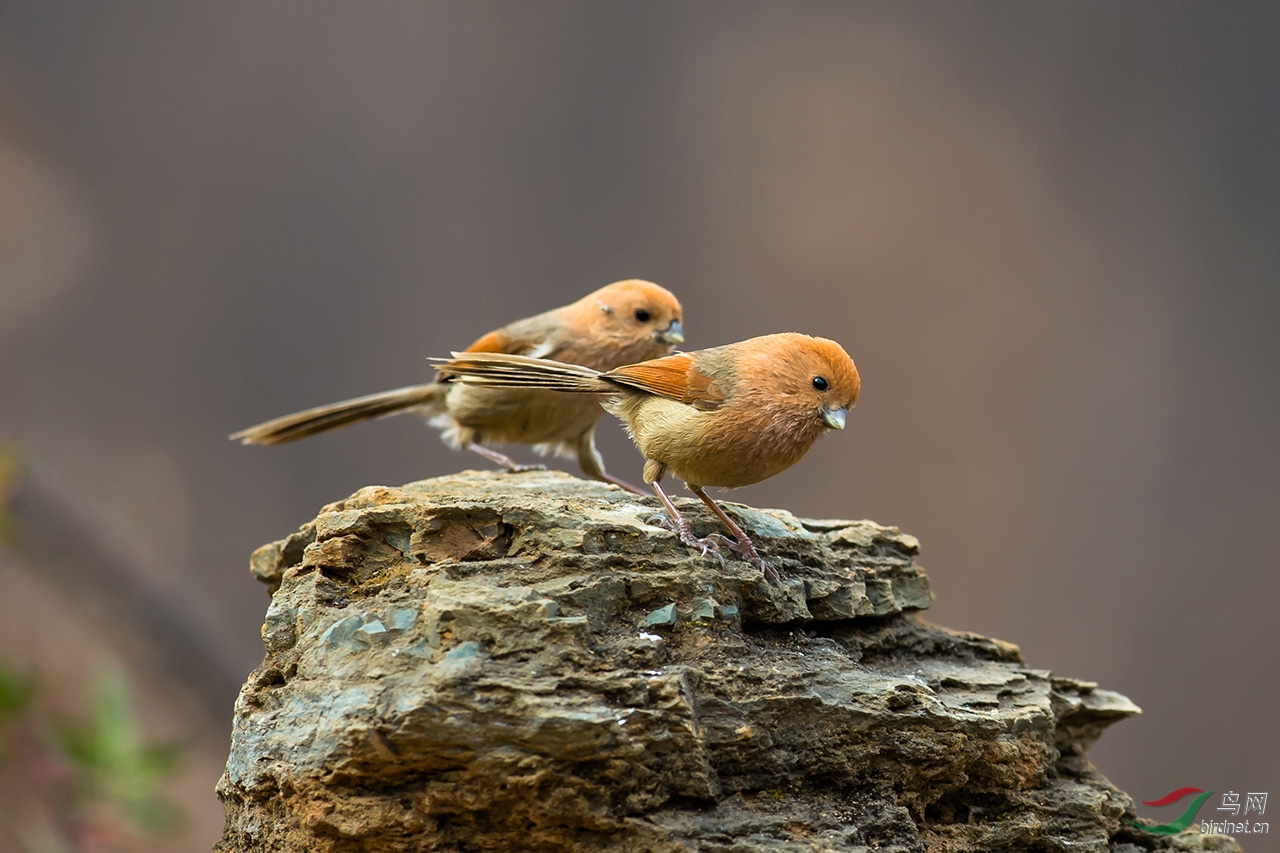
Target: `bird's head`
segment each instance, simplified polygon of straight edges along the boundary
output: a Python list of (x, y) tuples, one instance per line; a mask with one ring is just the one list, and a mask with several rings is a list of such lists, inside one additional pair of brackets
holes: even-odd
[(620, 347), (643, 352), (634, 360), (642, 360), (668, 354), (675, 345), (684, 341), (682, 323), (682, 308), (677, 298), (668, 290), (654, 283), (637, 279), (630, 279), (609, 284), (581, 300), (594, 315), (593, 327)]
[(769, 355), (769, 371), (780, 395), (786, 400), (789, 408), (818, 420), (824, 428), (844, 429), (849, 408), (853, 407), (860, 393), (860, 376), (852, 359), (838, 343), (827, 339), (789, 333), (769, 336), (760, 340), (768, 342), (764, 349)]

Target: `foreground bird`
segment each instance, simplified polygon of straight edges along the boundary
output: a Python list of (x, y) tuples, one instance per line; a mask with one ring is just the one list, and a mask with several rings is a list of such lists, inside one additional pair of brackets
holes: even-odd
[[(554, 451), (560, 455), (576, 456), (584, 475), (642, 494), (640, 490), (607, 473), (594, 442), (594, 427), (603, 413), (597, 397), (532, 388), (489, 388), (460, 384), (441, 374), (435, 382), (391, 390), (287, 415), (230, 435), (244, 444), (272, 445), (290, 442), (366, 420), (411, 411), (428, 416), (451, 447), (469, 449), (513, 472), (542, 466), (521, 466), (489, 444), (530, 444), (540, 452)], [(683, 339), (680, 303), (672, 293), (656, 284), (638, 279), (612, 283), (566, 306), (514, 322), (475, 341), (466, 351), (550, 358), (600, 371), (665, 355)]]
[(505, 389), (526, 388), (599, 395), (605, 409), (621, 419), (645, 459), (643, 478), (654, 488), (682, 542), (706, 552), (717, 548), (718, 537), (697, 538), (662, 488), (661, 480), (668, 472), (680, 479), (716, 514), (735, 539), (728, 547), (775, 581), (778, 573), (762, 560), (748, 536), (704, 490), (708, 486), (734, 488), (759, 482), (795, 464), (827, 429), (844, 429), (848, 409), (857, 401), (861, 380), (852, 360), (837, 342), (790, 333), (764, 336), (724, 346), (622, 366), (604, 372), (543, 359), (484, 353), (457, 353), (436, 366), (440, 373), (483, 388)]

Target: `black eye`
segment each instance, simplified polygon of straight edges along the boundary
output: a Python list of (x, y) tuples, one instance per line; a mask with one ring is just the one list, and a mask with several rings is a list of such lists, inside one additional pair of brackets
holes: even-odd
[(641, 308), (635, 311), (634, 315), (636, 320), (643, 323), (649, 321), (651, 316), (649, 312), (645, 309)]
[(822, 376), (817, 376), (812, 379), (812, 384), (815, 389), (821, 392), (825, 392), (828, 389), (829, 385), (828, 381)]

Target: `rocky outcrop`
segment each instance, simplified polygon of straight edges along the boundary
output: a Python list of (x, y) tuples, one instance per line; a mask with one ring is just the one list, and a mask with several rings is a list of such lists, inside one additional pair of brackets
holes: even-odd
[[(1028, 667), (1012, 644), (932, 626), (914, 615), (933, 600), (912, 536), (870, 522), (812, 520), (730, 504), (728, 509), (785, 577), (774, 587), (744, 562), (696, 556), (651, 520), (659, 506), (612, 488), (551, 472), (510, 475), (471, 472), (393, 488), (371, 487), (327, 508), (298, 532), (253, 554), (252, 570), (273, 592), (263, 629), (266, 655), (238, 699), (230, 758), (218, 789), (228, 815), (221, 851), (714, 851), (1239, 849), (1228, 839), (1147, 836), (1131, 828), (1132, 801), (1097, 773), (1084, 753), (1106, 726), (1139, 710), (1121, 695)], [(681, 503), (700, 535), (715, 528), (698, 501)]]

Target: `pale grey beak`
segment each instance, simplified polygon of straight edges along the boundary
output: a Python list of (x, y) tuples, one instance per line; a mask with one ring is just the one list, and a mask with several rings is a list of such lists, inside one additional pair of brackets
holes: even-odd
[(830, 428), (843, 430), (845, 428), (847, 413), (847, 408), (843, 407), (832, 409), (828, 409), (824, 407), (820, 409), (820, 416), (825, 425)]
[(664, 329), (657, 332), (655, 336), (658, 341), (670, 345), (675, 345), (684, 341), (684, 337), (681, 325), (678, 320), (672, 320), (670, 324)]

